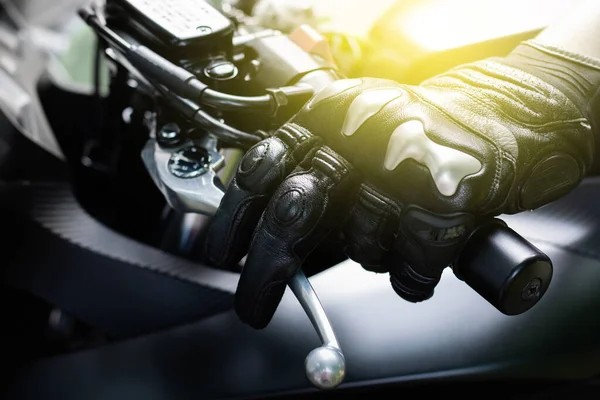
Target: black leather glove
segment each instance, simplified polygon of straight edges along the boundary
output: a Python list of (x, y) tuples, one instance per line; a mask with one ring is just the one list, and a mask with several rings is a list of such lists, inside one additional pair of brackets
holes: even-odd
[[(507, 58), (489, 59), (457, 68), (417, 86), (406, 86), (387, 80), (363, 78), (336, 81), (317, 95), (273, 137), (260, 142), (245, 155), (210, 228), (205, 251), (215, 265), (236, 263), (249, 251), (236, 294), (235, 309), (243, 321), (258, 329), (268, 324), (282, 296), (289, 278), (300, 268), (307, 255), (331, 231), (341, 231), (347, 255), (372, 271), (389, 272), (394, 290), (410, 302), (430, 298), (444, 268), (452, 264), (472, 228), (495, 215), (533, 209), (561, 197), (575, 187), (591, 167), (594, 154), (594, 140), (586, 112), (587, 101), (559, 88), (568, 75), (538, 73), (525, 56), (516, 52)], [(527, 44), (529, 51), (543, 51), (534, 44)]]

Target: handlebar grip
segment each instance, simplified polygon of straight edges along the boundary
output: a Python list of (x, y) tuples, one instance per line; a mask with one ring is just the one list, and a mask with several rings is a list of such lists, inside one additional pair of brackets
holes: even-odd
[(549, 257), (499, 220), (497, 222), (479, 227), (470, 237), (453, 267), (456, 276), (467, 284), (501, 312), (507, 315), (518, 315), (528, 310), (540, 301), (552, 280), (553, 268)]

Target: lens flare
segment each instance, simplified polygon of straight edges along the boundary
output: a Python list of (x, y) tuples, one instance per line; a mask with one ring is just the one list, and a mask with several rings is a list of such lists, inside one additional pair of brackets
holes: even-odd
[(531, 31), (542, 28), (557, 17), (562, 5), (566, 5), (565, 0), (438, 0), (440, 1), (418, 2), (399, 20), (400, 27), (411, 41), (430, 51), (441, 51), (516, 33)]

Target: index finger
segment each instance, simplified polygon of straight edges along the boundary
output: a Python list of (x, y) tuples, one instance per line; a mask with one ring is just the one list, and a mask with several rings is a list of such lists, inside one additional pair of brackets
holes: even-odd
[(281, 128), (275, 136), (262, 141), (249, 150), (241, 161), (234, 179), (227, 190), (211, 223), (205, 244), (205, 253), (212, 264), (220, 267), (229, 266), (237, 262), (246, 254), (254, 229), (272, 194), (284, 178), (292, 171), (299, 161), (319, 143), (320, 139), (311, 135), (308, 131), (289, 124)]
[(349, 164), (329, 148), (321, 148), (312, 159), (310, 171), (298, 170), (290, 175), (278, 188), (271, 199), (256, 229), (238, 286), (235, 299), (235, 308), (241, 320), (258, 329), (263, 328), (269, 323), (283, 295), (287, 282), (298, 270), (308, 255), (333, 228), (340, 226), (349, 204), (348, 197), (355, 185), (351, 168)]

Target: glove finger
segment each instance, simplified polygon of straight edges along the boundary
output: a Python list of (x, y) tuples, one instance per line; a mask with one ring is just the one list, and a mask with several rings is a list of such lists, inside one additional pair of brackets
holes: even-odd
[(384, 261), (393, 244), (394, 238), (397, 232), (401, 210), (399, 205), (370, 186), (363, 184), (359, 189), (355, 204), (342, 231), (345, 243), (344, 251), (348, 257), (360, 264), (366, 269), (373, 272), (388, 272)]
[(465, 213), (438, 214), (413, 205), (404, 205), (398, 232), (393, 248), (386, 262), (389, 271), (392, 285), (397, 294), (408, 301), (415, 302), (426, 300), (431, 297), (444, 269), (452, 263), (477, 222), (475, 216)]
[(258, 224), (239, 282), (235, 298), (235, 308), (241, 320), (257, 329), (264, 328), (270, 321), (283, 295), (287, 282), (298, 270), (307, 256), (331, 230), (340, 227), (340, 222), (350, 204), (348, 197), (354, 188), (351, 168), (349, 164), (329, 148), (322, 148), (315, 153), (308, 171), (298, 169), (287, 178), (275, 192)]
[(286, 125), (279, 130), (275, 136), (264, 140), (252, 147), (243, 158), (239, 166), (236, 174), (225, 194), (208, 230), (205, 246), (205, 254), (210, 264), (221, 267), (230, 266), (238, 262), (246, 254), (251, 238), (254, 229), (273, 192), (281, 182), (305, 156), (309, 152), (315, 148), (320, 140), (312, 135), (307, 131), (296, 126)]

